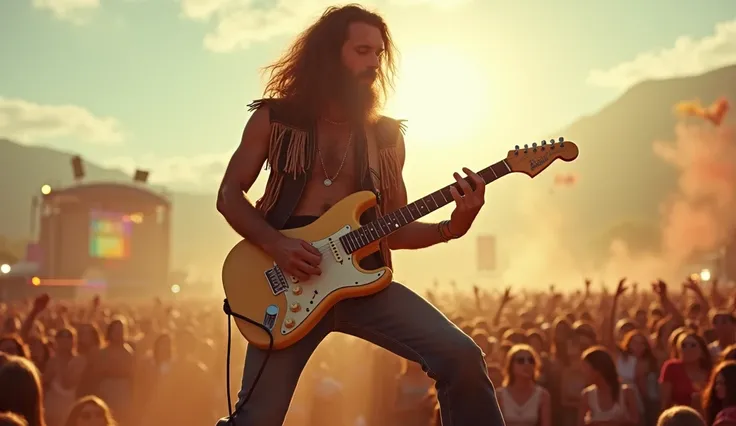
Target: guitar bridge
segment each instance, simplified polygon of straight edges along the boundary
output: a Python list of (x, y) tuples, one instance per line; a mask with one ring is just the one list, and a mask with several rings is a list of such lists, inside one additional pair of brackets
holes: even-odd
[(288, 289), (288, 283), (283, 273), (278, 266), (274, 266), (274, 267), (270, 269), (265, 271), (265, 276), (274, 296), (278, 295), (287, 291)]

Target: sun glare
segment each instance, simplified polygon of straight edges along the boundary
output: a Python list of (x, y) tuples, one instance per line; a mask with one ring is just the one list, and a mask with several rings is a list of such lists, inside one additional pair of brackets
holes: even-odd
[(428, 141), (444, 146), (459, 144), (467, 144), (469, 139), (477, 135), (479, 127), (490, 113), (487, 79), (479, 65), (466, 53), (446, 47), (424, 46), (402, 52), (395, 93), (387, 104), (387, 113), (395, 118), (406, 119), (409, 131), (412, 139), (419, 139), (423, 142)]

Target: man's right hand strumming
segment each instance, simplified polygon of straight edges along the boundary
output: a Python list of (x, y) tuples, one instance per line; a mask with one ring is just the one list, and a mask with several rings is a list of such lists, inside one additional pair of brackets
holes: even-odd
[(269, 144), (270, 126), (269, 109), (263, 108), (254, 112), (245, 127), (240, 144), (229, 163), (218, 193), (217, 207), (232, 228), (242, 236), (261, 248), (271, 256), (284, 273), (303, 281), (314, 275), (320, 275), (321, 256), (318, 250), (305, 241), (286, 237), (268, 223), (260, 212), (242, 195), (252, 187), (267, 157)]
[(264, 247), (264, 250), (270, 255), (285, 274), (295, 277), (301, 281), (306, 281), (310, 276), (322, 274), (319, 266), (321, 262), (322, 256), (319, 250), (307, 242), (299, 239), (284, 237)]

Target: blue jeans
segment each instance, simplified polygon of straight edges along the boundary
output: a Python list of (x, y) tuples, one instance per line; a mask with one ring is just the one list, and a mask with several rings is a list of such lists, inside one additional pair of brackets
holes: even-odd
[[(336, 331), (362, 338), (409, 360), (421, 364), (430, 377), (435, 379), (443, 426), (505, 426), (496, 398), (494, 387), (489, 378), (482, 352), (472, 339), (453, 324), (439, 311), (413, 291), (395, 282), (380, 292), (370, 296), (345, 300), (338, 303), (305, 338), (285, 349), (272, 352), (258, 385), (245, 407), (239, 410), (232, 424), (239, 426), (281, 426), (284, 420), (300, 375), (310, 356), (327, 334)], [(252, 383), (265, 356), (265, 351), (248, 345), (238, 407)], [(217, 426), (225, 425), (227, 420), (221, 419)]]

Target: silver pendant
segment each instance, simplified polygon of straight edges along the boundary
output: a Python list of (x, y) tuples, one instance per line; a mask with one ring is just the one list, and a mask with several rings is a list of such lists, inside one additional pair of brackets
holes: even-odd
[(331, 179), (328, 178), (323, 181), (324, 185), (328, 187), (332, 185), (332, 183), (333, 183)]

